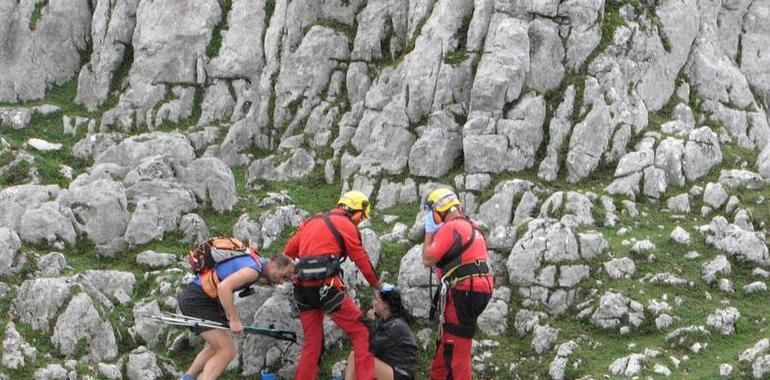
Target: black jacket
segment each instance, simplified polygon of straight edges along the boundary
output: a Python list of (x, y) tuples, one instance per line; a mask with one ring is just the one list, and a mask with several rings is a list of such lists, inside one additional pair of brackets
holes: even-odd
[(398, 372), (402, 372), (402, 374), (413, 378), (416, 372), (418, 363), (417, 352), (417, 346), (415, 338), (408, 324), (401, 318), (396, 318), (392, 317), (379, 323), (370, 334), (370, 350), (374, 356), (394, 368), (394, 375)]

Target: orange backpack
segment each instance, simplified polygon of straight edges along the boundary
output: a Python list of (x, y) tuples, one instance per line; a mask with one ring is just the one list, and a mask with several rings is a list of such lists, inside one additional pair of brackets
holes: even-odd
[(200, 276), (201, 285), (205, 293), (212, 298), (217, 298), (217, 287), (219, 283), (219, 279), (215, 269), (217, 264), (237, 257), (246, 256), (251, 256), (258, 264), (261, 263), (258, 253), (253, 249), (249, 247), (240, 240), (228, 237), (215, 237), (203, 242), (196, 248), (188, 252), (188, 261), (191, 267), (192, 271)]

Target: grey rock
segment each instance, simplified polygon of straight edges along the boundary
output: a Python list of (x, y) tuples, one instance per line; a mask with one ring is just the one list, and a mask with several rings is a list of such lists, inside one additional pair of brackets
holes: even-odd
[(522, 338), (526, 335), (534, 331), (537, 326), (540, 326), (539, 321), (546, 318), (548, 315), (542, 312), (533, 311), (525, 309), (520, 309), (516, 314), (514, 318), (515, 323), (514, 324), (515, 330), (518, 337)]
[(724, 217), (718, 216), (714, 218), (710, 224), (699, 228), (701, 233), (706, 239), (707, 243), (727, 253), (735, 256), (738, 260), (758, 264), (764, 264), (768, 262), (768, 249), (763, 240), (754, 232), (745, 230), (733, 224), (729, 224)]
[(560, 330), (549, 326), (543, 326), (537, 325), (534, 330), (531, 346), (534, 351), (539, 355), (543, 355), (551, 349), (558, 338)]
[(113, 163), (130, 168), (136, 167), (144, 158), (159, 155), (167, 157), (172, 161), (181, 162), (187, 162), (192, 161), (195, 157), (194, 149), (187, 137), (180, 133), (154, 132), (130, 137), (122, 141), (118, 144), (107, 149), (95, 158), (96, 163)]
[(142, 315), (156, 315), (162, 312), (156, 300), (148, 301), (143, 301), (136, 304), (133, 309), (133, 313), (135, 324), (128, 330), (132, 335), (140, 337), (148, 347), (154, 347), (158, 344), (162, 334), (168, 329), (168, 326), (154, 321), (147, 318), (143, 318)]
[(235, 225), (233, 227), (233, 237), (241, 240), (245, 242), (249, 242), (253, 245), (258, 246), (261, 244), (261, 227), (258, 222), (252, 219), (251, 218), (248, 213), (243, 213), (239, 218)]
[(517, 226), (531, 218), (536, 210), (538, 205), (538, 199), (536, 195), (530, 191), (528, 191), (523, 194), (519, 203), (515, 210), (512, 222), (512, 226)]
[(154, 199), (148, 199), (144, 198), (139, 200), (129, 222), (125, 232), (124, 239), (127, 244), (132, 247), (148, 243), (153, 240), (162, 239), (164, 231), (163, 221), (158, 208), (157, 203)]
[(743, 363), (748, 362), (753, 362), (758, 355), (762, 355), (770, 349), (770, 341), (766, 338), (760, 340), (752, 347), (744, 351), (739, 355), (738, 360)]
[(134, 287), (137, 281), (133, 274), (134, 273), (111, 270), (88, 270), (84, 274), (96, 288), (102, 293), (117, 300), (123, 305), (130, 301), (134, 291)]
[(732, 197), (731, 195), (725, 207), (725, 212), (729, 214), (734, 212), (736, 208), (740, 203), (740, 201), (737, 197), (733, 195)]
[(689, 245), (692, 241), (689, 233), (680, 226), (676, 226), (668, 238), (673, 241), (680, 244)]
[(718, 275), (728, 275), (732, 273), (732, 268), (730, 263), (727, 258), (723, 255), (718, 255), (715, 259), (702, 265), (701, 274), (702, 272), (701, 278), (707, 283), (713, 283), (716, 279)]
[(123, 133), (114, 132), (112, 133), (96, 133), (88, 135), (79, 141), (72, 147), (72, 156), (82, 159), (90, 159), (95, 158), (119, 143), (123, 138)]
[(632, 246), (631, 251), (637, 254), (645, 254), (653, 252), (656, 248), (655, 244), (648, 240), (642, 240), (638, 241)]
[(412, 146), (409, 155), (409, 170), (412, 175), (435, 178), (440, 178), (455, 166), (455, 162), (462, 155), (463, 144), (460, 128), (448, 112), (432, 113), (427, 127)]
[(672, 317), (667, 314), (662, 314), (657, 317), (656, 316), (655, 323), (656, 327), (658, 330), (662, 330), (667, 328), (674, 324), (674, 320)]
[(757, 158), (756, 165), (759, 174), (764, 178), (770, 178), (770, 149), (766, 144), (764, 148), (761, 152)]
[(639, 186), (643, 173), (637, 172), (626, 176), (617, 178), (609, 185), (604, 189), (608, 194), (620, 195), (635, 199), (640, 192), (640, 186)]
[(165, 268), (173, 264), (177, 260), (175, 255), (168, 253), (161, 253), (150, 250), (141, 252), (137, 255), (136, 260), (137, 264), (149, 266), (151, 268)]
[(85, 233), (88, 239), (99, 247), (101, 245), (107, 245), (122, 237), (125, 232), (129, 222), (126, 193), (122, 185), (114, 181), (101, 179), (79, 186), (73, 182), (68, 191), (62, 193), (57, 200), (62, 206), (71, 208), (78, 221), (76, 228)]
[(71, 210), (61, 206), (55, 202), (47, 202), (35, 207), (28, 207), (21, 218), (20, 229), (20, 238), (26, 242), (35, 244), (46, 243), (51, 246), (55, 246), (57, 242), (64, 243), (68, 245), (74, 245), (76, 237), (76, 233), (71, 221), (73, 218)]
[(566, 368), (568, 363), (568, 359), (564, 357), (555, 357), (549, 366), (549, 375), (551, 379), (558, 380), (564, 379), (565, 373)]
[[(506, 103), (511, 102), (518, 98), (524, 86), (527, 73), (530, 67), (528, 27), (527, 22), (503, 13), (494, 13), (491, 19), (482, 57), (478, 67), (471, 92), (471, 110), (489, 112), (501, 111)], [(468, 147), (466, 142), (465, 151)]]
[(734, 224), (740, 228), (744, 230), (751, 231), (755, 231), (751, 219), (751, 217), (748, 210), (744, 209), (741, 209), (736, 212), (734, 219)]
[(735, 326), (741, 315), (740, 311), (734, 307), (729, 307), (725, 309), (718, 309), (707, 317), (707, 324), (715, 328), (721, 335), (731, 335), (735, 330)]
[(728, 198), (728, 194), (720, 183), (707, 183), (703, 196), (704, 203), (714, 208), (714, 209), (718, 209), (726, 202)]
[(690, 213), (690, 205), (688, 193), (684, 193), (670, 198), (667, 201), (667, 208), (673, 212), (684, 213)]
[(267, 23), (265, 7), (253, 0), (233, 1), (232, 8), (227, 16), (227, 29), (222, 31), (222, 43), (217, 56), (212, 59), (207, 69), (209, 75), (220, 78), (227, 78), (240, 77), (255, 80), (263, 66), (265, 61), (262, 38), (265, 34)]
[(571, 118), (574, 105), (575, 93), (575, 89), (574, 85), (570, 85), (564, 92), (564, 96), (549, 124), (549, 141), (546, 150), (546, 157), (541, 161), (538, 172), (538, 177), (546, 181), (552, 181), (556, 179), (559, 168), (559, 155), (563, 145), (571, 129)]
[(634, 326), (638, 326), (645, 320), (644, 311), (644, 307), (640, 304), (619, 293), (610, 292), (608, 291), (601, 296), (598, 306), (591, 316), (590, 320), (593, 325), (602, 329), (613, 329), (619, 327), (621, 323), (626, 321)]
[(179, 223), (179, 229), (182, 233), (183, 236), (181, 240), (183, 243), (190, 244), (194, 244), (208, 239), (210, 235), (208, 228), (202, 217), (197, 214), (192, 213), (183, 215)]
[(731, 170), (725, 170), (721, 171), (719, 181), (722, 184), (731, 188), (742, 188), (740, 187), (756, 190), (764, 187), (764, 181), (763, 177), (756, 173), (745, 170), (733, 169)]
[(575, 126), (570, 140), (569, 149), (565, 162), (568, 173), (567, 180), (572, 183), (576, 183), (590, 174), (596, 168), (603, 153), (607, 149), (609, 142), (611, 125), (609, 111), (608, 107), (601, 101), (597, 101), (591, 110), (586, 116), (584, 120)]
[(752, 363), (752, 375), (754, 379), (761, 379), (765, 377), (770, 371), (770, 355), (765, 355), (758, 358)]
[(654, 167), (647, 167), (644, 171), (644, 185), (642, 191), (643, 194), (651, 198), (657, 199), (666, 192), (667, 187), (666, 174), (664, 170)]
[[(541, 19), (536, 19), (530, 23), (528, 32), (530, 43), (530, 71), (527, 77), (527, 82), (528, 86), (542, 93), (549, 91), (558, 87), (564, 76), (564, 68), (562, 64), (565, 54), (563, 45), (558, 32), (559, 26), (555, 23), (549, 20)], [(553, 14), (556, 14), (556, 7), (553, 7)]]
[(35, 3), (7, 3), (2, 8), (0, 23), (5, 31), (4, 38), (6, 49), (0, 68), (0, 101), (5, 102), (23, 100), (40, 99), (44, 97), (46, 90), (56, 84), (65, 83), (75, 75), (81, 64), (81, 52), (85, 51), (92, 14), (87, 3), (71, 3), (48, 7), (41, 11), (45, 15), (33, 24), (30, 18), (35, 9)]
[(75, 354), (75, 349), (80, 341), (85, 340), (87, 345), (85, 359), (93, 363), (117, 357), (118, 349), (111, 325), (101, 318), (90, 297), (84, 293), (78, 293), (72, 300), (65, 310), (59, 317), (54, 328), (51, 340), (54, 345), (61, 354), (69, 356)]
[(647, 356), (640, 354), (631, 354), (631, 355), (617, 359), (609, 366), (609, 371), (614, 375), (618, 375), (628, 377), (632, 377), (638, 375), (643, 369), (644, 362), (647, 360)]
[[(195, 98), (195, 89), (188, 86), (174, 86), (170, 88), (173, 98), (160, 106), (155, 114), (155, 119), (151, 121), (155, 128), (159, 128), (167, 122), (176, 123), (188, 118), (192, 115)], [(148, 125), (150, 123), (148, 117)]]
[(683, 172), (682, 163), (684, 156), (684, 145), (681, 140), (673, 138), (667, 138), (660, 142), (655, 153), (655, 165), (665, 171), (667, 184), (674, 186), (684, 186), (685, 182), (685, 177)]
[[(229, 90), (227, 82), (220, 80), (216, 80), (213, 84), (206, 89), (206, 93), (201, 104), (201, 115), (198, 121), (198, 125), (206, 125), (215, 124), (229, 119), (233, 113), (236, 102)], [(236, 4), (240, 4), (244, 2), (236, 2)]]
[(126, 367), (126, 375), (129, 380), (145, 380), (143, 379), (154, 380), (163, 376), (163, 372), (159, 366), (155, 354), (144, 346), (140, 346), (132, 351), (129, 355)]
[[(543, 139), (543, 125), (545, 117), (545, 103), (543, 97), (529, 94), (524, 96), (514, 108), (508, 112), (505, 119), (495, 119), (484, 116), (470, 118), (463, 128), (463, 147), (466, 173), (488, 172), (497, 173), (504, 171), (519, 171), (533, 166), (535, 162), (535, 155)], [(481, 80), (477, 74), (476, 81)]]
[(618, 163), (614, 175), (616, 177), (620, 177), (635, 173), (640, 172), (649, 166), (653, 164), (655, 156), (654, 151), (647, 149), (629, 153), (623, 156)]
[(479, 315), (478, 322), (479, 329), (492, 336), (503, 334), (507, 332), (508, 326), (508, 304), (510, 300), (510, 289), (506, 287), (498, 287), (493, 291), (492, 298), (484, 311)]
[(201, 158), (191, 162), (182, 170), (178, 174), (178, 179), (186, 186), (192, 190), (198, 200), (205, 205), (209, 205), (216, 211), (220, 213), (231, 210), (238, 200), (234, 177), (229, 167), (223, 162), (216, 158)]
[(654, 373), (661, 375), (666, 377), (671, 376), (672, 372), (667, 366), (662, 365), (658, 363), (656, 363), (654, 367)]
[(753, 293), (762, 292), (766, 292), (767, 290), (767, 286), (764, 282), (758, 281), (749, 284), (743, 287), (743, 291), (750, 294)]
[(34, 353), (33, 349), (24, 339), (17, 330), (14, 323), (9, 321), (5, 329), (5, 336), (2, 343), (3, 352), (0, 362), (5, 368), (18, 369), (25, 366), (25, 357), (27, 353)]
[(48, 332), (51, 321), (69, 297), (71, 285), (65, 278), (38, 278), (24, 281), (19, 288), (16, 299), (12, 302), (11, 311), (18, 318), (20, 322), (27, 324), (34, 330)]
[(392, 207), (400, 204), (412, 202), (417, 200), (417, 190), (416, 185), (413, 179), (407, 178), (403, 183), (391, 182), (387, 179), (382, 180), (377, 196), (377, 200), (374, 207), (378, 210), (386, 210)]
[(704, 176), (716, 165), (722, 162), (722, 154), (716, 134), (707, 127), (702, 127), (691, 132), (685, 147), (683, 162), (683, 171), (688, 181), (693, 181)]
[(109, 380), (119, 380), (123, 378), (120, 367), (114, 364), (98, 363), (97, 366), (98, 372), (105, 378)]
[(117, 2), (111, 6), (107, 3), (96, 3), (91, 28), (91, 40), (93, 44), (93, 50), (89, 63), (81, 68), (78, 79), (76, 102), (85, 106), (89, 111), (94, 111), (108, 99), (111, 82), (114, 74), (126, 58), (128, 51), (126, 44), (130, 44), (136, 21), (136, 11), (139, 1), (132, 0)]
[[(294, 367), (301, 349), (295, 345), (291, 346), (286, 342), (277, 341), (264, 336), (250, 335), (245, 338), (241, 352), (243, 363), (243, 372), (246, 376), (258, 373), (265, 366)], [(254, 319), (266, 324), (274, 324), (276, 329), (286, 329), (298, 332), (298, 339), (304, 339), (301, 326), (297, 317), (297, 313), (293, 309), (294, 301), (289, 291), (281, 290), (269, 298), (257, 311), (254, 315)]]
[(431, 275), (431, 271), (422, 264), (422, 247), (418, 245), (412, 248), (402, 257), (399, 268), (397, 284), (402, 290), (402, 298), (405, 307), (414, 317), (424, 318), (428, 316), (430, 305), (426, 304), (424, 297), (430, 297), (429, 290), (429, 279)]
[(186, 135), (196, 152), (201, 152), (216, 142), (220, 137), (221, 132), (220, 128), (216, 127), (205, 127), (202, 129), (197, 131), (191, 132)]
[(558, 284), (562, 287), (573, 287), (577, 285), (584, 280), (588, 278), (590, 274), (590, 270), (589, 266), (585, 265), (574, 265), (570, 266), (561, 266)]
[(126, 195), (128, 202), (135, 204), (139, 203), (142, 199), (149, 199), (154, 202), (158, 209), (164, 231), (174, 231), (178, 229), (182, 215), (187, 213), (198, 207), (194, 193), (176, 182), (158, 179), (153, 180), (137, 182), (126, 189)]
[(31, 121), (33, 113), (31, 109), (18, 107), (14, 107), (10, 108), (0, 107), (0, 126), (11, 128), (15, 130), (25, 129)]
[(262, 247), (265, 249), (269, 248), (272, 244), (279, 236), (284, 229), (289, 227), (296, 228), (308, 215), (307, 211), (298, 209), (296, 206), (291, 205), (289, 206), (283, 206), (278, 208), (272, 212), (261, 215), (258, 222), (261, 226), (262, 240)]
[(604, 0), (581, 1), (577, 0), (568, 0), (560, 4), (558, 14), (569, 19), (568, 27), (569, 35), (566, 41), (566, 65), (571, 70), (576, 70), (582, 65), (592, 52), (598, 45), (602, 36), (600, 17), (604, 8)]
[(623, 258), (616, 258), (604, 263), (604, 267), (611, 279), (629, 278), (635, 274), (636, 270), (635, 263), (630, 259), (625, 257)]
[(279, 181), (296, 180), (304, 178), (311, 173), (316, 163), (312, 155), (302, 148), (295, 150), (291, 157), (287, 160), (277, 165), (274, 163), (275, 157), (272, 156), (252, 162), (247, 169), (247, 177), (250, 182), (259, 179), (270, 181)]
[(59, 276), (61, 271), (68, 266), (67, 260), (64, 255), (58, 252), (52, 252), (41, 257), (37, 260), (37, 264), (38, 270), (36, 273), (37, 275), (50, 277)]
[(721, 363), (719, 367), (719, 376), (722, 377), (728, 377), (732, 374), (733, 368), (730, 364), (725, 363)]
[(68, 380), (68, 373), (66, 369), (62, 366), (58, 364), (50, 364), (43, 368), (36, 369), (34, 376), (35, 380)]
[(18, 235), (12, 230), (6, 227), (0, 227), (0, 278), (12, 274), (17, 273), (20, 269), (17, 264), (19, 251), (21, 247), (21, 241)]

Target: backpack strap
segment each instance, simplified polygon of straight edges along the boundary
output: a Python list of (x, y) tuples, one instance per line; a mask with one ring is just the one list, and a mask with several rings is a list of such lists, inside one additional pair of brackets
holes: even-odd
[(347, 248), (343, 238), (336, 226), (331, 222), (328, 211), (320, 215), (334, 236), (337, 241), (341, 251), (341, 259), (344, 260), (347, 256)]
[(453, 231), (455, 234), (456, 243), (450, 248), (449, 252), (436, 263), (436, 266), (446, 273), (450, 268), (445, 268), (456, 261), (458, 266), (462, 254), (470, 248), (475, 241), (477, 232), (483, 234), (469, 218), (465, 217), (461, 219), (469, 223), (471, 227), (471, 236), (465, 244), (459, 244), (461, 237), (457, 231)]

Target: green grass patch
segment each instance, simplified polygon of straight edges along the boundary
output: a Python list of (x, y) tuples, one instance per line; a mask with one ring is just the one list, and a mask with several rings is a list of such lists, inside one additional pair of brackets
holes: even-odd
[(30, 18), (29, 25), (30, 30), (36, 30), (38, 22), (41, 21), (43, 8), (45, 8), (48, 4), (48, 0), (43, 0), (36, 3), (32, 14)]
[(222, 31), (227, 30), (228, 28), (228, 22), (227, 18), (232, 6), (232, 0), (219, 0), (219, 4), (222, 12), (222, 17), (219, 23), (216, 24), (213, 29), (211, 38), (206, 50), (207, 57), (212, 58), (217, 56), (222, 44)]

